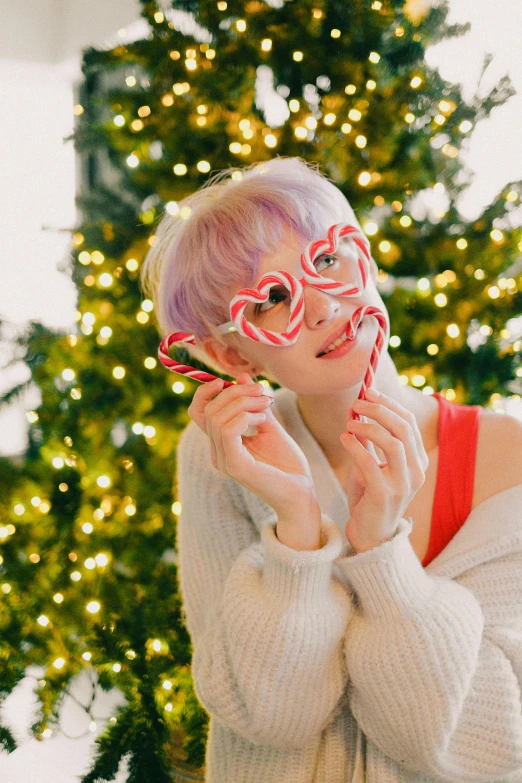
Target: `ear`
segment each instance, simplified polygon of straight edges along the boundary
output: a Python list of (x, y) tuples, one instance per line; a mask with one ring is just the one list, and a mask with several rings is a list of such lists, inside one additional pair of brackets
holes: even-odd
[[(225, 345), (213, 337), (206, 337), (203, 341), (201, 346), (206, 353), (215, 361), (225, 374), (236, 377), (242, 372), (249, 372), (252, 366), (250, 361), (244, 358), (234, 346), (229, 345)], [(196, 340), (196, 343), (200, 342)]]

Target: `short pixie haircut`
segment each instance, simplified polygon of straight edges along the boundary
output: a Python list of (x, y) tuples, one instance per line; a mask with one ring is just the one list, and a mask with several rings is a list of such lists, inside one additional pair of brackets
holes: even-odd
[[(352, 208), (342, 192), (318, 170), (318, 164), (309, 163), (299, 157), (277, 157), (268, 161), (221, 171), (209, 178), (199, 190), (178, 202), (175, 216), (166, 211), (157, 225), (154, 242), (144, 261), (140, 274), (142, 289), (153, 301), (158, 327), (162, 337), (176, 331), (191, 332), (199, 343), (211, 335), (225, 344), (225, 336), (216, 332), (216, 327), (230, 319), (228, 292), (254, 285), (262, 254), (274, 252), (286, 225), (310, 241), (325, 237), (330, 226), (340, 221), (348, 221), (360, 228)], [(185, 346), (191, 355), (218, 370), (217, 366), (202, 348)]]

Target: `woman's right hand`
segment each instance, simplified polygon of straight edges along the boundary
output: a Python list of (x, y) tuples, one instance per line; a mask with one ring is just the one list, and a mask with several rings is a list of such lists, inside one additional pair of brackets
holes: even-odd
[[(304, 509), (312, 509), (317, 502), (314, 482), (307, 459), (298, 445), (283, 428), (269, 408), (271, 398), (263, 395), (264, 387), (260, 384), (255, 384), (246, 372), (237, 377), (237, 383), (224, 389), (222, 378), (199, 386), (188, 409), (189, 415), (210, 439), (212, 466), (234, 479), (253, 492), (274, 509), (280, 518), (293, 519)], [(247, 428), (252, 425), (257, 426), (258, 434), (242, 438)]]

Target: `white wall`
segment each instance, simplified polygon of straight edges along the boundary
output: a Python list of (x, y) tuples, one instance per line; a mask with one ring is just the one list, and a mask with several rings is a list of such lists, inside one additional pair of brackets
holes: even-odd
[(77, 57), (83, 48), (89, 45), (100, 45), (109, 37), (138, 18), (140, 5), (138, 0), (25, 0), (18, 2), (11, 0), (0, 0), (0, 55), (2, 59), (12, 59), (45, 63), (60, 63), (72, 57)]
[[(75, 157), (72, 143), (64, 144), (62, 139), (72, 132), (72, 84), (59, 65), (11, 60), (0, 62), (0, 129), (3, 149), (9, 152), (0, 156), (0, 231), (0, 318), (13, 323), (12, 332), (20, 331), (29, 319), (39, 320), (51, 328), (71, 323), (76, 309), (76, 292), (69, 278), (56, 272), (56, 264), (69, 252), (71, 236), (62, 230), (75, 226)], [(27, 422), (23, 405), (14, 404), (6, 411), (0, 411), (0, 453), (19, 453), (25, 449)], [(26, 363), (20, 362), (8, 370), (0, 371), (0, 390), (4, 390), (30, 377)], [(1, 354), (8, 357), (11, 337), (4, 330)], [(31, 406), (37, 405), (40, 397), (31, 395)]]

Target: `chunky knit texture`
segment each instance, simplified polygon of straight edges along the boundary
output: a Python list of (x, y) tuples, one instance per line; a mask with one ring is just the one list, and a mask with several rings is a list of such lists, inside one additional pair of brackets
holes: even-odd
[(299, 414), (294, 392), (278, 388), (272, 410), (309, 459), (322, 512), (321, 549), (297, 552), (278, 541), (275, 532), (277, 517), (271, 506), (211, 465), (208, 437), (191, 421), (178, 444), (177, 486), (182, 508), (178, 524), (179, 578), (186, 623), (193, 645), (192, 671), (196, 695), (210, 716), (206, 758), (206, 783), (458, 783), (522, 783), (522, 483), (496, 495), (477, 506), (444, 550), (424, 569), (409, 542), (412, 520), (402, 519), (395, 537), (371, 550), (355, 555), (343, 531), (349, 515), (347, 500), (328, 461)]

